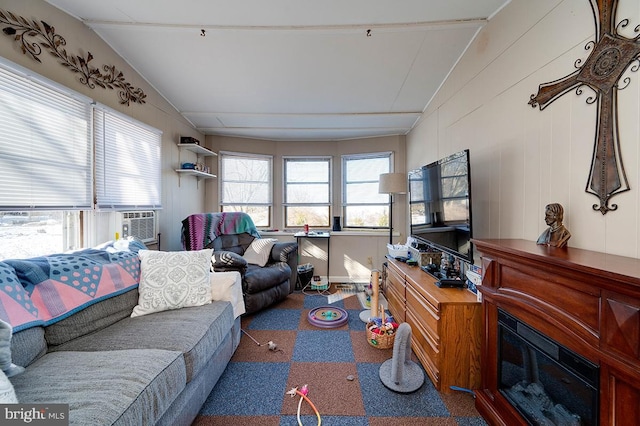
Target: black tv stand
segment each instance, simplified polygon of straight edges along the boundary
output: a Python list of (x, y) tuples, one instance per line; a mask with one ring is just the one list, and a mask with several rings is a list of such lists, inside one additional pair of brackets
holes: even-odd
[(441, 288), (466, 288), (466, 284), (465, 280), (445, 277), (439, 272), (430, 272), (427, 267), (422, 266), (421, 269), (428, 274), (436, 279), (435, 285)]

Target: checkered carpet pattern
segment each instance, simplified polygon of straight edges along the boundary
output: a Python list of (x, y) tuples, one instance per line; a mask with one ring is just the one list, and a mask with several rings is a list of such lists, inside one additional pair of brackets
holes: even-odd
[[(405, 394), (397, 393), (385, 387), (379, 377), (380, 364), (393, 357), (393, 350), (373, 348), (366, 340), (365, 323), (358, 317), (363, 309), (354, 293), (345, 292), (344, 297), (336, 301), (335, 285), (327, 292), (297, 292), (273, 307), (242, 318), (243, 333), (240, 344), (223, 375), (203, 406), (193, 425), (248, 426), (298, 426), (297, 414), (300, 397), (287, 395), (287, 390), (307, 384), (309, 390), (308, 397), (319, 411), (323, 426), (411, 426), (415, 425), (470, 426), (483, 426), (487, 425), (475, 410), (473, 396), (465, 392), (442, 394), (436, 391), (426, 373), (424, 385), (415, 392)], [(348, 322), (337, 328), (318, 328), (308, 321), (309, 311), (322, 306), (333, 306), (345, 309), (349, 316)], [(318, 425), (318, 418), (308, 403), (303, 401), (300, 412), (302, 425)], [(269, 348), (269, 341), (276, 345), (275, 350)], [(334, 293), (329, 305), (327, 294)]]

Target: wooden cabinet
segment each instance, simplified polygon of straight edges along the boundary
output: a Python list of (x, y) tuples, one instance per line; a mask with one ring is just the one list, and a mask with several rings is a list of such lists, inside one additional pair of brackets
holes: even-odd
[(411, 267), (394, 259), (388, 259), (384, 276), (383, 291), (388, 302), (389, 310), (397, 321), (409, 323), (412, 330), (412, 348), (438, 391), (445, 393), (451, 393), (451, 385), (473, 390), (480, 386), (481, 313), (481, 305), (477, 300), (476, 295), (465, 289), (438, 288), (435, 284), (435, 279), (415, 266)]
[(476, 393), (476, 407), (490, 425), (528, 425), (524, 419), (501, 393), (498, 384), (498, 309), (511, 314), (556, 342), (589, 360), (599, 367), (599, 398), (597, 402), (600, 425), (637, 425), (640, 417), (640, 259), (631, 258), (572, 248), (557, 248), (538, 245), (534, 242), (519, 240), (477, 240), (473, 242), (482, 256), (483, 276), (481, 291), (483, 295), (484, 328), (482, 347), (482, 386)]
[(397, 268), (387, 268), (386, 273), (385, 282), (383, 286), (383, 290), (388, 303), (388, 308), (391, 313), (398, 323), (405, 322), (405, 314), (406, 292), (405, 277)]

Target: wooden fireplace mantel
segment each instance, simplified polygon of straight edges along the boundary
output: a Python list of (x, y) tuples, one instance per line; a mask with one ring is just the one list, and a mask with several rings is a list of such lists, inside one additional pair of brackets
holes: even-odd
[(522, 240), (473, 240), (482, 258), (483, 278), (480, 290), (483, 297), (484, 331), (482, 341), (482, 386), (476, 393), (476, 407), (491, 425), (526, 425), (527, 423), (498, 391), (497, 374), (497, 313), (499, 308), (518, 318), (558, 342), (600, 366), (600, 380), (599, 411), (600, 425), (635, 426), (640, 418), (640, 259), (629, 258), (573, 248), (557, 248), (538, 245), (534, 242)]

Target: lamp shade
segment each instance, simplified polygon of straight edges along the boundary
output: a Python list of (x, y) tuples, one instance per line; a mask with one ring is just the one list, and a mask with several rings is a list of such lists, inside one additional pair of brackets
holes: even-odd
[(403, 194), (407, 193), (407, 176), (402, 173), (386, 173), (380, 175), (379, 180), (379, 193), (384, 194)]

